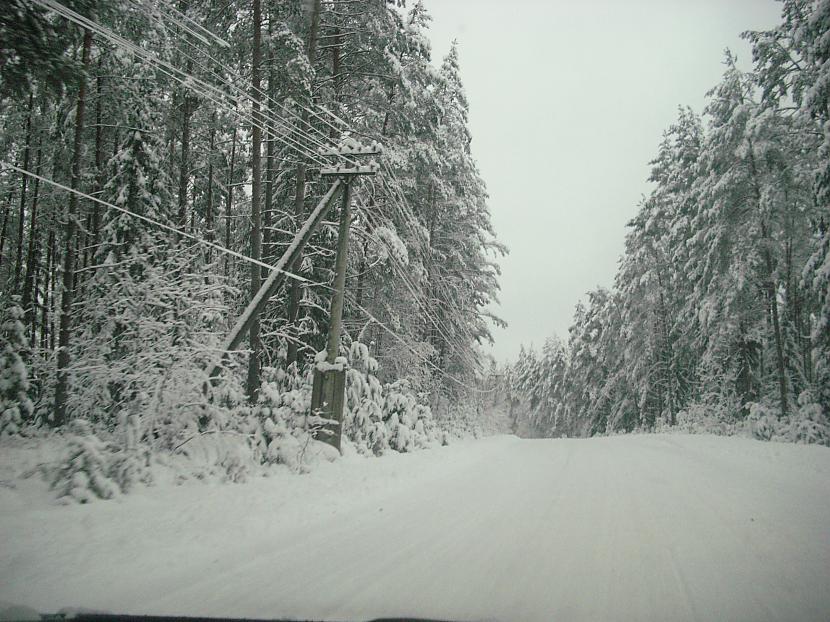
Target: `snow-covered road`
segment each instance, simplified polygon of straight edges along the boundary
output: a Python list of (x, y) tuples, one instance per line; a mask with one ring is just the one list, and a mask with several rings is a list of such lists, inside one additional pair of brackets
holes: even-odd
[(11, 490), (2, 492), (0, 513), (0, 599), (51, 612), (69, 605), (132, 613), (357, 619), (395, 615), (463, 619), (534, 620), (638, 620), (801, 621), (830, 619), (830, 453), (828, 449), (705, 436), (651, 435), (579, 440), (523, 440), (502, 436), (411, 454), (369, 460), (351, 457), (304, 476), (278, 475), (239, 485), (195, 484), (155, 487), (115, 501), (75, 507), (54, 507)]

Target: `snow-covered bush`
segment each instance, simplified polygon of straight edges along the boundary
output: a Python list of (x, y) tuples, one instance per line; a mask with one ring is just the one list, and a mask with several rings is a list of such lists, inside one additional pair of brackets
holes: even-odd
[(191, 477), (201, 480), (211, 476), (220, 478), (225, 482), (241, 483), (247, 481), (248, 477), (260, 461), (256, 458), (257, 454), (253, 448), (253, 440), (251, 436), (234, 430), (225, 430), (213, 429), (208, 431), (197, 433), (187, 438), (174, 450), (174, 454), (185, 457), (185, 461), (178, 466), (180, 480), (185, 480)]
[(310, 409), (311, 401), (311, 381), (310, 374), (300, 372), (295, 364), (286, 370), (265, 367), (262, 372), (263, 380), (260, 390), (258, 403), (254, 409), (255, 415), (261, 423), (261, 428), (259, 440), (263, 459), (267, 464), (283, 464), (294, 470), (299, 470), (302, 450), (301, 436), (305, 442), (308, 431), (303, 428)]
[(385, 398), (383, 405), (384, 419), (389, 432), (389, 444), (391, 448), (401, 452), (405, 452), (424, 447), (430, 443), (441, 440), (429, 407), (420, 403), (409, 382), (405, 379), (401, 379), (384, 387)]
[(69, 423), (67, 438), (68, 449), (57, 470), (52, 482), (52, 487), (56, 490), (59, 501), (66, 503), (72, 502), (89, 503), (97, 498), (111, 499), (119, 493), (118, 485), (111, 476), (110, 470), (113, 462), (113, 454), (109, 447), (94, 432), (90, 423), (82, 419), (76, 419)]
[[(202, 270), (211, 270), (211, 265), (191, 265), (200, 255), (187, 248), (169, 248), (171, 241), (160, 237), (154, 240), (159, 247), (169, 246), (165, 257), (155, 257), (152, 252), (135, 248), (117, 257), (114, 252), (107, 256), (87, 287), (100, 293), (84, 301), (81, 312), (86, 319), (74, 344), (70, 367), (71, 389), (68, 407), (73, 417), (83, 418), (112, 430), (117, 426), (119, 413), (125, 410), (139, 414), (154, 449), (171, 449), (197, 431), (229, 426), (232, 411), (239, 403), (239, 388), (233, 374), (223, 374), (221, 383), (208, 398), (203, 392), (204, 370), (214, 359), (217, 345), (225, 328), (223, 293), (229, 290), (218, 277), (207, 279), (196, 274)], [(237, 361), (230, 361), (226, 367), (232, 370)]]
[(809, 391), (805, 391), (799, 397), (799, 409), (791, 419), (789, 427), (789, 437), (792, 442), (806, 444), (817, 444), (830, 446), (830, 423), (824, 415), (821, 405), (815, 401)]
[[(469, 395), (464, 394), (464, 398), (452, 397), (440, 394), (437, 399), (433, 397), (431, 401), (432, 412), (441, 412), (440, 418), (436, 418), (440, 423), (440, 428), (442, 432), (441, 444), (447, 444), (450, 437), (463, 438), (468, 437), (479, 438), (482, 433), (477, 412), (474, 405), (468, 401)], [(539, 435), (538, 427), (532, 423), (528, 414), (522, 419), (527, 423), (534, 437)]]
[(343, 427), (343, 434), (353, 442), (359, 453), (379, 455), (389, 447), (389, 433), (384, 423), (383, 402), (383, 388), (376, 374), (378, 367), (377, 361), (370, 354), (367, 346), (359, 342), (353, 342), (349, 350), (349, 368), (346, 373), (346, 398)]
[(746, 422), (751, 435), (758, 440), (791, 442), (803, 444), (817, 444), (830, 446), (830, 424), (823, 413), (821, 405), (814, 401), (809, 391), (804, 391), (799, 398), (799, 408), (789, 417), (780, 417), (777, 409), (759, 403), (749, 404), (750, 412)]
[(138, 483), (152, 484), (151, 455), (149, 447), (142, 443), (142, 429), (139, 415), (124, 411), (119, 417), (119, 423), (109, 443), (98, 435), (90, 422), (83, 419), (75, 419), (67, 426), (67, 451), (52, 477), (52, 486), (57, 492), (58, 499), (65, 503), (73, 501), (87, 503), (97, 498), (110, 499), (121, 493), (130, 493)]
[(30, 386), (27, 370), (21, 355), (26, 349), (23, 323), (22, 325), (23, 311), (16, 296), (12, 298), (0, 319), (0, 371), (0, 436), (16, 435), (21, 433), (23, 427), (32, 414), (33, 408), (29, 395)]
[(786, 430), (787, 426), (779, 419), (779, 412), (763, 403), (748, 403), (749, 412), (746, 422), (749, 427), (749, 431), (753, 438), (766, 441), (775, 440), (782, 440), (786, 438)]
[(122, 492), (127, 493), (131, 491), (137, 483), (151, 484), (152, 480), (152, 473), (149, 468), (151, 457), (149, 449), (146, 445), (140, 444), (142, 435), (140, 418), (136, 413), (129, 414), (122, 412), (120, 419), (118, 432), (120, 436), (121, 448), (112, 458), (109, 470), (110, 475)]
[[(407, 381), (402, 380), (383, 386), (377, 377), (378, 365), (365, 344), (353, 341), (345, 352), (346, 389), (342, 428), (344, 441), (350, 443), (361, 455), (381, 455), (385, 450), (412, 451), (442, 439), (429, 407), (421, 402)], [(287, 369), (264, 368), (258, 404), (253, 409), (254, 419), (259, 422), (257, 441), (263, 462), (286, 465), (296, 471), (306, 470), (312, 461), (330, 460), (336, 457), (336, 450), (332, 455), (330, 446), (316, 439), (322, 426), (319, 418), (310, 415), (311, 392), (314, 366), (320, 367), (319, 361), (300, 371), (293, 365)]]
[(264, 381), (260, 389), (259, 399), (254, 411), (255, 417), (260, 423), (259, 434), (257, 438), (261, 452), (261, 460), (268, 464), (282, 464), (296, 472), (306, 472), (317, 462), (335, 460), (338, 456), (337, 450), (316, 438), (321, 429), (317, 417), (310, 416), (312, 372), (311, 366), (300, 372), (295, 364), (284, 370), (268, 368), (263, 369)]
[(732, 415), (726, 407), (715, 403), (694, 403), (677, 413), (676, 420), (677, 427), (689, 433), (699, 433), (721, 435), (730, 435), (735, 434), (738, 428)]

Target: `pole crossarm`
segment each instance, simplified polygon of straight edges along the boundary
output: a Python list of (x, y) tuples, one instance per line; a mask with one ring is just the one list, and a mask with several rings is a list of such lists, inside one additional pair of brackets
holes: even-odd
[(374, 140), (369, 146), (364, 146), (352, 138), (347, 138), (334, 148), (322, 148), (317, 151), (322, 156), (339, 158), (341, 163), (333, 166), (323, 166), (320, 171), (320, 175), (327, 176), (335, 175), (343, 177), (362, 175), (376, 175), (379, 171), (381, 166), (375, 161), (371, 159), (367, 165), (361, 165), (353, 160), (350, 161), (351, 165), (343, 165), (342, 161), (350, 156), (378, 155), (383, 153), (383, 146)]
[(219, 359), (210, 365), (208, 377), (211, 383), (215, 383), (221, 373), (223, 361), (237, 348), (249, 330), (254, 319), (266, 305), (271, 296), (275, 294), (286, 279), (286, 270), (301, 254), (306, 244), (325, 217), (329, 209), (334, 195), (345, 185), (340, 180), (336, 180), (314, 209), (309, 217), (297, 233), (289, 246), (271, 270), (269, 275), (237, 321), (221, 348)]
[(350, 167), (348, 166), (343, 166), (325, 167), (320, 169), (321, 176), (327, 176), (334, 175), (343, 176), (366, 175), (374, 175), (378, 173), (381, 167), (375, 162), (372, 162), (367, 165), (362, 165)]
[(383, 148), (381, 144), (375, 141), (367, 146), (363, 146), (353, 139), (348, 138), (335, 148), (322, 148), (318, 149), (318, 154), (322, 156), (334, 156), (341, 157), (353, 155), (377, 155), (383, 153)]

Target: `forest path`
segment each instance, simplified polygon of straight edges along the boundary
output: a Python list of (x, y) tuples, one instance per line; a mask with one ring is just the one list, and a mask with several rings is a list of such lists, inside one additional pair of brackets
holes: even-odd
[(79, 605), (113, 612), (264, 617), (295, 616), (345, 620), (397, 615), (472, 620), (830, 620), (830, 453), (828, 449), (707, 436), (647, 435), (579, 440), (525, 440), (497, 437), (411, 454), (368, 460), (352, 457), (303, 476), (280, 475), (239, 485), (156, 486), (117, 501), (69, 508), (20, 501), (0, 511), (0, 599), (46, 611)]

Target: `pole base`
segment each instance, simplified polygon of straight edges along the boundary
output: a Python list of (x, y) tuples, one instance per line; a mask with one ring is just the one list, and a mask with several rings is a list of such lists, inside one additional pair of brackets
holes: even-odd
[(332, 370), (322, 371), (314, 369), (311, 405), (311, 414), (326, 420), (315, 434), (315, 438), (332, 446), (341, 451), (342, 424), (345, 396), (345, 382), (346, 374), (345, 370)]

